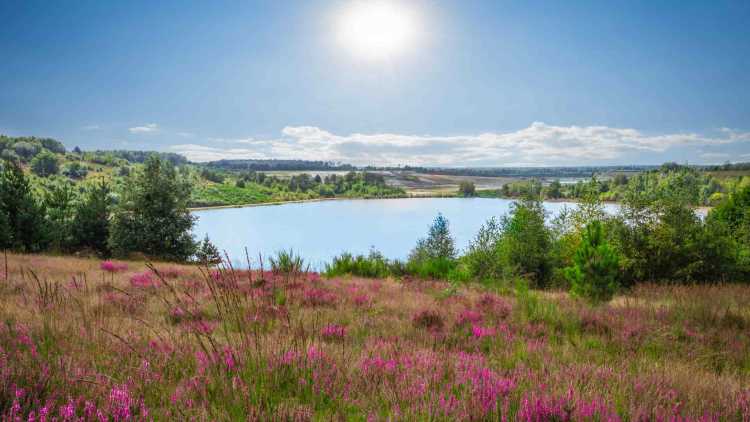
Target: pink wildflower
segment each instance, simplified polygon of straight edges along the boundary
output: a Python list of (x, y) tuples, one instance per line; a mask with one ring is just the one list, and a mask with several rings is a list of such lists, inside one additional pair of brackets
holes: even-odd
[(139, 273), (134, 275), (130, 278), (130, 282), (133, 287), (146, 288), (155, 287), (155, 283), (151, 275), (152, 274), (148, 272)]
[(122, 263), (109, 260), (100, 262), (100, 269), (110, 273), (114, 273), (123, 271), (127, 270), (128, 267), (126, 263)]
[(322, 337), (327, 340), (334, 340), (343, 339), (346, 335), (346, 328), (343, 326), (334, 324), (330, 324), (322, 328), (321, 333)]
[(491, 327), (483, 327), (477, 324), (473, 324), (471, 330), (472, 335), (476, 338), (479, 339), (496, 335), (496, 329)]

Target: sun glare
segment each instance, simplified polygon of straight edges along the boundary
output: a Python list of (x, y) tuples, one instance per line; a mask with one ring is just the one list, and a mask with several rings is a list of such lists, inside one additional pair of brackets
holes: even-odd
[(338, 26), (338, 34), (339, 42), (357, 56), (366, 59), (389, 59), (407, 50), (415, 42), (416, 34), (416, 21), (412, 11), (401, 4), (391, 1), (357, 1), (348, 6), (339, 17)]

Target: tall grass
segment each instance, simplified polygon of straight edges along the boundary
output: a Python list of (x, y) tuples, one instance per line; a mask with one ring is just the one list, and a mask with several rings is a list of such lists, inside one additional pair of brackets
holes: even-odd
[[(234, 268), (228, 263), (212, 268), (127, 262), (127, 269), (111, 272), (97, 261), (57, 257), (9, 255), (9, 278), (0, 282), (0, 420), (368, 420), (584, 420), (748, 420), (750, 416), (750, 286), (638, 286), (630, 295), (616, 297), (611, 303), (595, 307), (562, 294), (534, 291), (521, 282), (508, 295), (446, 282), (333, 276), (329, 281), (303, 270), (304, 264), (292, 251), (274, 257), (273, 271)], [(336, 268), (358, 268), (354, 256)], [(367, 263), (361, 273), (377, 273)], [(146, 279), (150, 282), (130, 283), (131, 278)]]

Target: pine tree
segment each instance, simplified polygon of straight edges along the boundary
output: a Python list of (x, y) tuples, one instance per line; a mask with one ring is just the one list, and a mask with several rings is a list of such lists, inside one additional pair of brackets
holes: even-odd
[(32, 192), (27, 178), (24, 174), (22, 169), (17, 162), (6, 161), (0, 174), (0, 214), (2, 214), (0, 224), (5, 224), (7, 228), (4, 236), (0, 236), (0, 241), (4, 242), (0, 247), (27, 252), (34, 252), (42, 249), (47, 245), (43, 230), (43, 212)]
[(205, 265), (221, 263), (222, 259), (218, 248), (212, 243), (207, 234), (203, 240), (198, 246), (196, 253), (196, 260), (200, 263)]
[(605, 240), (601, 223), (593, 220), (585, 229), (581, 243), (574, 256), (573, 265), (565, 269), (565, 276), (570, 281), (572, 294), (583, 298), (593, 303), (608, 302), (617, 290), (619, 283), (619, 255)]
[(411, 254), (410, 261), (420, 261), (426, 259), (445, 259), (452, 260), (456, 258), (457, 252), (455, 248), (454, 241), (450, 234), (448, 221), (442, 214), (438, 214), (433, 223), (429, 229), (427, 238), (419, 240), (417, 245)]
[(104, 256), (109, 254), (108, 240), (109, 236), (109, 219), (112, 206), (111, 190), (108, 184), (103, 180), (89, 187), (78, 204), (76, 209), (72, 231), (73, 242), (76, 247), (81, 248), (88, 248)]

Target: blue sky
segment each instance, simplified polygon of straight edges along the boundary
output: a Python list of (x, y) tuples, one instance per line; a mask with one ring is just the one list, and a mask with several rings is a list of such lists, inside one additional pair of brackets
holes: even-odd
[(420, 36), (399, 54), (380, 60), (364, 60), (342, 46), (337, 34), (343, 11), (358, 1), (239, 1), (235, 2), (143, 1), (5, 1), (0, 2), (0, 134), (54, 136), (70, 147), (94, 148), (153, 149), (181, 152), (196, 160), (223, 158), (284, 158), (327, 159), (365, 164), (475, 165), (479, 166), (613, 164), (750, 161), (750, 3), (746, 1), (619, 1), (390, 1), (396, 9), (411, 14)]

